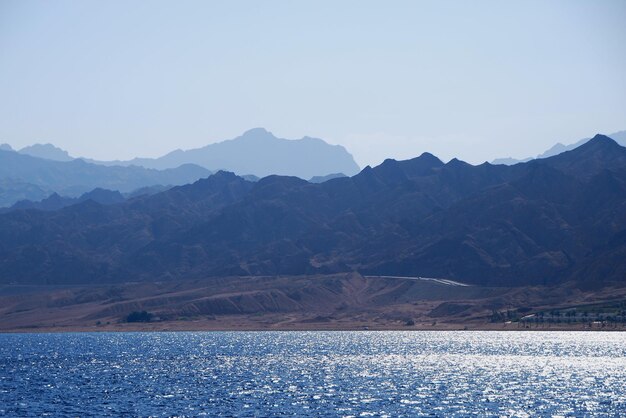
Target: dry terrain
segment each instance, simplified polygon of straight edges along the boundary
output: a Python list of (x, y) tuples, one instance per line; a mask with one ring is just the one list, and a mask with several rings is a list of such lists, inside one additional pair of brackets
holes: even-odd
[[(626, 300), (626, 289), (608, 289), (588, 293), (572, 287), (522, 287), (515, 288), (472, 286), (434, 279), (372, 276), (364, 277), (356, 273), (319, 276), (205, 278), (180, 282), (154, 282), (68, 286), (0, 286), (0, 332), (90, 331), (157, 330), (270, 330), (435, 329), (625, 329), (623, 319), (602, 312), (619, 314)], [(129, 313), (147, 311), (152, 316), (148, 322), (128, 322)]]

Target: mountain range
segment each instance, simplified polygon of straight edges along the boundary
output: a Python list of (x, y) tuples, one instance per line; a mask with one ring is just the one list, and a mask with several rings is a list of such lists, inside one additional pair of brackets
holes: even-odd
[(342, 173), (349, 176), (357, 173), (360, 169), (349, 152), (341, 145), (331, 145), (320, 139), (307, 137), (295, 140), (278, 138), (263, 128), (256, 128), (247, 131), (238, 137), (191, 150), (175, 150), (159, 158), (137, 158), (127, 161), (91, 161), (98, 164), (111, 165), (136, 165), (148, 168), (165, 169), (177, 167), (183, 164), (195, 164), (213, 171), (230, 171), (241, 175), (250, 174), (259, 177), (264, 177), (272, 174), (294, 176), (304, 179), (308, 179), (315, 176), (324, 176), (335, 173)]
[[(113, 191), (105, 189), (97, 188), (89, 192), (83, 194), (76, 198), (61, 196), (55, 193), (40, 201), (36, 202), (28, 200), (23, 200), (19, 201), (9, 208), (0, 208), (0, 213), (5, 213), (14, 210), (33, 209), (50, 211), (59, 209), (89, 200), (102, 204), (111, 204), (120, 203), (126, 200), (125, 196), (118, 191)], [(149, 190), (142, 189), (138, 189), (139, 194), (149, 194)], [(133, 195), (137, 192), (130, 194)]]
[[(317, 176), (321, 177), (341, 173), (349, 176), (357, 173), (360, 169), (351, 155), (343, 146), (331, 145), (320, 139), (308, 137), (292, 140), (278, 138), (263, 128), (254, 128), (235, 138), (189, 150), (176, 150), (158, 158), (136, 158), (129, 160), (102, 161), (85, 158), (79, 158), (90, 163), (108, 166), (137, 166), (160, 170), (176, 168), (182, 165), (194, 164), (212, 171), (224, 170), (234, 172), (240, 175), (251, 175), (263, 177), (273, 174), (295, 176), (305, 179)], [(75, 159), (68, 152), (50, 144), (35, 144), (18, 150), (17, 153), (50, 160), (67, 162)], [(0, 150), (13, 151), (12, 146), (2, 143)]]
[(297, 140), (278, 139), (265, 129), (257, 128), (248, 131), (234, 139), (187, 151), (178, 150), (156, 159), (136, 158), (129, 161), (106, 162), (72, 157), (65, 151), (51, 144), (37, 144), (15, 151), (7, 144), (0, 145), (0, 207), (10, 206), (21, 200), (40, 201), (54, 194), (73, 199), (96, 188), (112, 189), (127, 194), (138, 188), (187, 184), (207, 176), (212, 172), (222, 169), (232, 170), (250, 181), (271, 174), (294, 175), (318, 183), (331, 178), (354, 174), (360, 170), (353, 158), (343, 147), (330, 145), (322, 140), (307, 137)]
[(555, 156), (512, 166), (484, 164), (476, 166), (454, 159), (445, 164), (428, 152), (408, 161), (385, 160), (379, 167), (367, 167), (352, 177), (340, 177), (316, 184), (295, 177), (272, 175), (253, 182), (223, 170), (189, 185), (174, 187), (160, 193), (135, 197), (120, 203), (103, 205), (90, 199), (56, 211), (16, 210), (0, 216), (0, 282), (25, 284), (92, 283), (136, 281), (166, 281), (221, 276), (324, 274), (355, 271), (369, 275), (419, 276), (451, 279), (466, 283), (495, 286), (517, 286), (573, 283), (582, 287), (594, 288), (623, 283), (626, 277), (626, 149), (608, 137), (599, 135), (577, 148)]
[[(528, 157), (521, 159), (517, 159), (510, 157), (502, 158), (498, 158), (492, 161), (492, 164), (500, 164), (511, 165), (523, 162), (527, 162), (533, 159), (538, 159), (551, 157), (567, 151), (572, 150), (582, 145), (590, 140), (592, 138), (585, 138), (568, 145), (557, 143), (549, 149), (533, 158), (534, 157)], [(621, 131), (608, 135), (608, 136), (622, 146), (626, 146), (626, 131)]]
[(210, 171), (196, 165), (188, 164), (172, 169), (163, 170), (147, 169), (143, 167), (133, 166), (124, 167), (120, 166), (107, 167), (100, 165), (88, 163), (80, 159), (65, 161), (57, 161), (35, 157), (17, 152), (0, 150), (0, 207), (9, 206), (20, 200), (40, 200), (46, 198), (54, 193), (70, 197), (77, 197), (96, 188), (104, 188), (126, 193), (131, 192), (139, 188), (157, 185), (177, 185), (189, 183), (210, 175)]

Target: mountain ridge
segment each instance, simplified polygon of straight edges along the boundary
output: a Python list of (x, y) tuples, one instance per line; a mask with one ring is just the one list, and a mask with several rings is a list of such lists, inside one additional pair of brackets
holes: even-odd
[(56, 161), (61, 161), (65, 162), (73, 160), (74, 158), (70, 156), (68, 152), (64, 150), (49, 143), (44, 144), (34, 144), (23, 148), (16, 152), (22, 154), (29, 155), (33, 157), (41, 158)]
[[(211, 172), (199, 166), (188, 164), (172, 169), (162, 170), (148, 169), (141, 167), (108, 167), (92, 164), (79, 159), (75, 159), (68, 161), (56, 161), (32, 156), (11, 151), (0, 151), (0, 179), (4, 179), (0, 192), (0, 206), (9, 206), (17, 201), (16, 196), (32, 200), (40, 200), (55, 192), (70, 197), (77, 197), (98, 187), (115, 190), (126, 193), (142, 187), (164, 184), (185, 184), (207, 175)], [(35, 188), (35, 193), (29, 193), (25, 191), (29, 189)]]
[[(196, 164), (213, 171), (224, 170), (234, 172), (241, 175), (250, 174), (261, 177), (273, 174), (291, 175), (306, 179), (316, 176), (324, 176), (334, 173), (354, 174), (360, 170), (351, 154), (342, 146), (329, 144), (321, 139), (305, 136), (299, 139), (288, 139), (278, 138), (264, 128), (253, 128), (234, 138), (206, 145), (202, 147), (186, 150), (177, 149), (157, 158), (136, 158), (126, 161), (114, 161), (108, 162), (88, 160), (98, 164), (136, 165), (152, 168), (162, 169), (175, 167), (186, 162)], [(264, 158), (258, 157), (264, 154)]]
[[(568, 145), (565, 145), (559, 142), (557, 143), (547, 150), (533, 158), (534, 157), (528, 157), (520, 159), (512, 158), (513, 157), (497, 158), (490, 163), (494, 164), (513, 165), (522, 162), (527, 162), (536, 159), (546, 158), (560, 154), (567, 151), (570, 151), (584, 144), (593, 138), (584, 138)], [(626, 131), (619, 131), (607, 136), (616, 141), (620, 146), (626, 146)]]
[[(320, 139), (307, 136), (297, 140), (278, 138), (263, 128), (254, 128), (235, 138), (189, 150), (175, 150), (159, 158), (137, 158), (127, 161), (100, 161), (84, 158), (72, 158), (68, 152), (50, 144), (35, 144), (16, 151), (9, 144), (3, 144), (0, 150), (11, 154), (0, 154), (0, 179), (4, 179), (5, 187), (0, 189), (0, 207), (9, 206), (20, 200), (41, 200), (56, 192), (74, 198), (96, 187), (116, 189), (126, 194), (132, 189), (161, 184), (183, 184), (173, 173), (177, 171), (184, 173), (194, 172), (198, 175), (194, 178), (186, 176), (187, 183), (209, 174), (224, 169), (251, 179), (264, 177), (271, 174), (293, 175), (316, 182), (321, 182), (337, 177), (356, 174), (360, 169), (349, 152), (342, 146), (329, 144)], [(134, 181), (139, 177), (166, 177), (158, 182)], [(41, 161), (25, 159), (21, 157), (37, 158)], [(9, 178), (16, 180), (11, 184), (7, 183)], [(33, 168), (26, 174), (25, 169), (29, 167)], [(98, 177), (98, 181), (86, 181)], [(149, 170), (159, 170), (160, 174)], [(9, 169), (2, 170), (2, 165)], [(66, 181), (60, 184), (63, 177)], [(117, 176), (118, 181), (112, 181)]]
[(514, 166), (483, 164), (474, 166), (454, 159), (446, 164), (429, 154), (405, 161), (387, 160), (376, 168), (366, 167), (356, 176), (337, 178), (316, 185), (294, 177), (269, 176), (254, 183), (223, 171), (189, 185), (175, 187), (164, 192), (106, 206), (89, 201), (52, 212), (18, 210), (0, 216), (0, 282), (39, 283), (175, 280), (203, 277), (296, 274), (328, 274), (350, 271), (373, 275), (442, 277), (472, 284), (499, 286), (554, 285), (574, 281), (578, 286), (601, 287), (623, 282), (626, 275), (626, 247), (626, 240), (620, 239), (626, 229), (626, 149), (604, 136), (598, 136), (584, 147), (561, 155)]

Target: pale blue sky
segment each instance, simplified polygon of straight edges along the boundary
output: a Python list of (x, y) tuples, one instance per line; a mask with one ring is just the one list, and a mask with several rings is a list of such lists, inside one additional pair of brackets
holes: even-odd
[(262, 126), (282, 137), (315, 136), (347, 147), (361, 165), (378, 163), (386, 157), (409, 158), (428, 150), (446, 160), (455, 156), (474, 163), (504, 156), (523, 157), (539, 153), (558, 141), (571, 142), (590, 135), (626, 129), (626, 1), (361, 1), (12, 1), (0, 0), (0, 140), (18, 148), (36, 142), (52, 142), (76, 155), (105, 159), (158, 156), (176, 148), (192, 148), (236, 136), (251, 127)]

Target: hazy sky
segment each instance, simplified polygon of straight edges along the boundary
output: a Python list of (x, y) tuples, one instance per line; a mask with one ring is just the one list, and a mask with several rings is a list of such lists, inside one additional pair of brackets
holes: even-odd
[(455, 156), (473, 163), (505, 156), (523, 157), (540, 153), (558, 141), (568, 143), (598, 132), (608, 133), (626, 129), (626, 1), (375, 1), (97, 1), (0, 1), (0, 140), (17, 148), (37, 142), (52, 142), (76, 155), (105, 159), (158, 156), (176, 148), (194, 148), (238, 135), (249, 128), (261, 126), (284, 138), (314, 136), (348, 147), (360, 165), (379, 163), (384, 157), (409, 158), (428, 150), (446, 160)]

